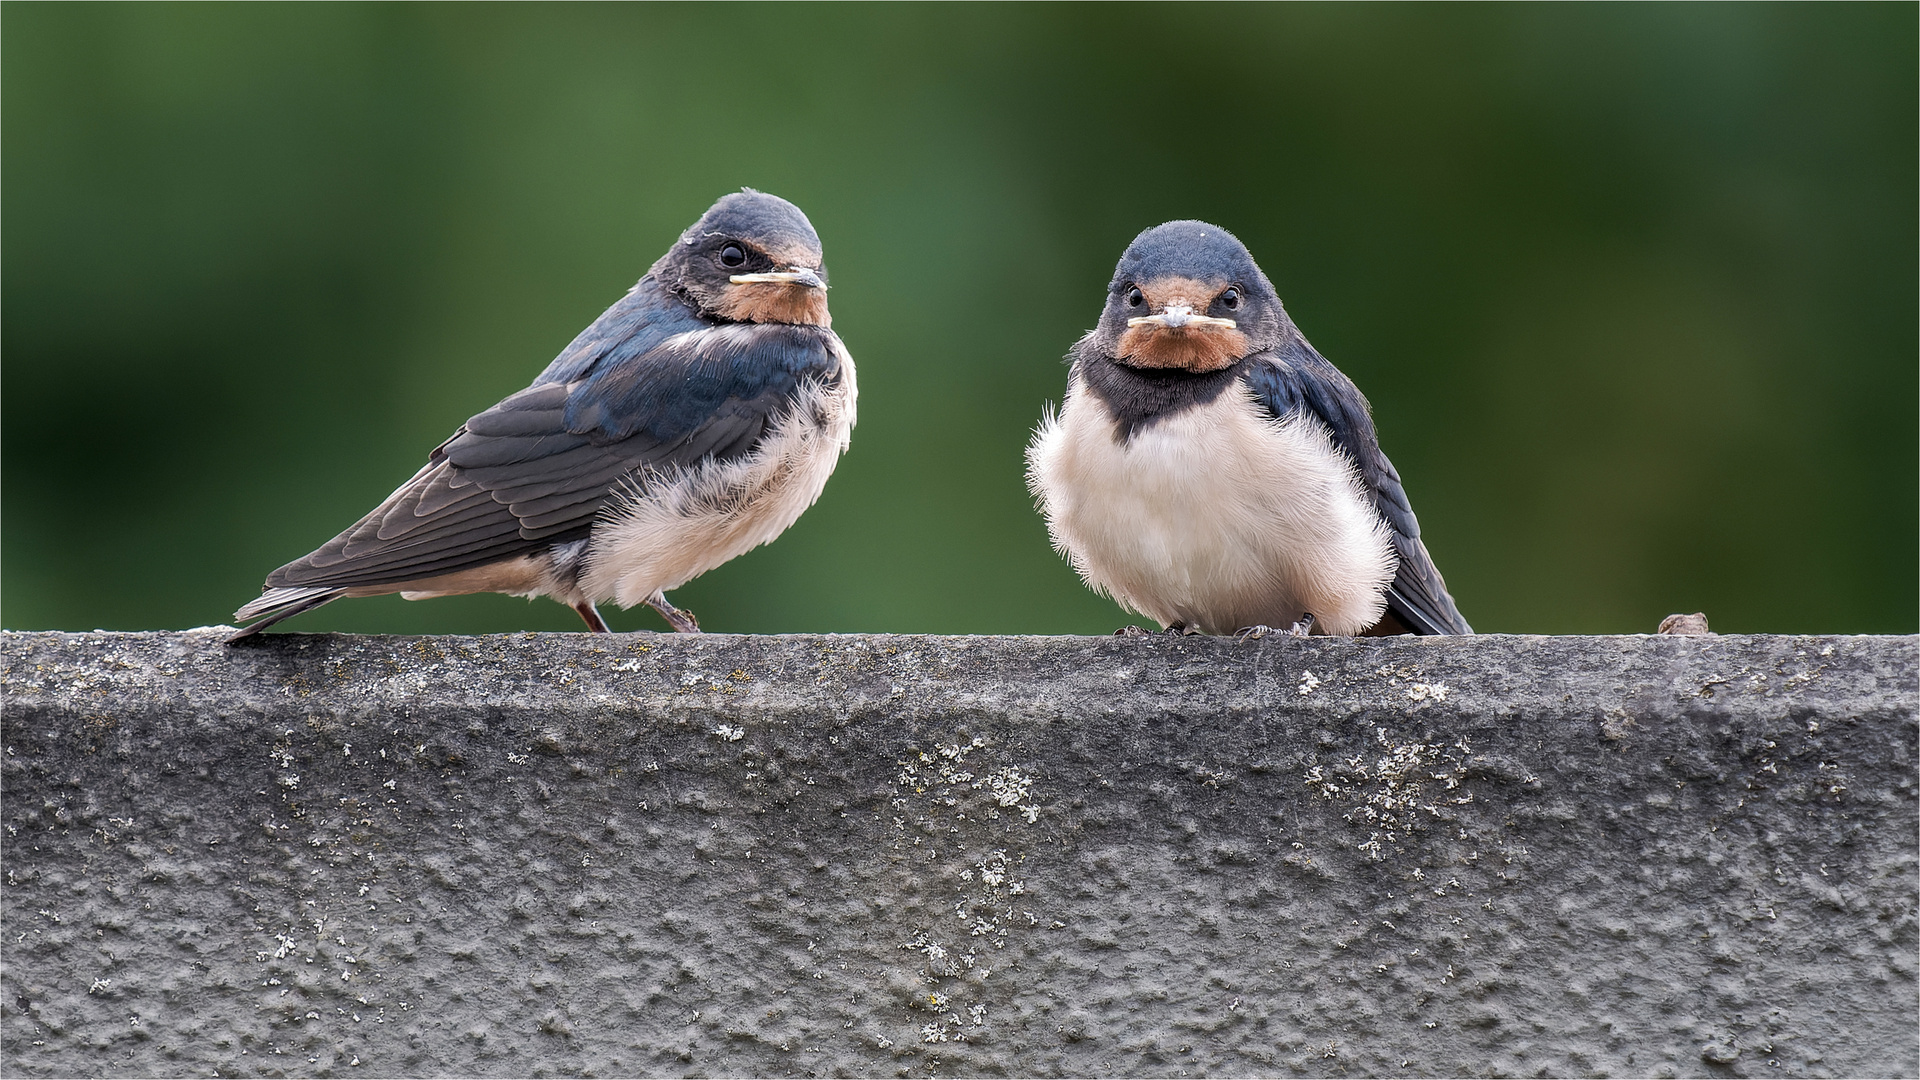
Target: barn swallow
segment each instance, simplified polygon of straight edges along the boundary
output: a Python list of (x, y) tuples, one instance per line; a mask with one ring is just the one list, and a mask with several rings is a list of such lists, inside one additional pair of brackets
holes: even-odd
[(664, 593), (780, 535), (816, 500), (849, 442), (857, 396), (854, 362), (830, 325), (821, 242), (805, 214), (786, 200), (748, 189), (720, 198), (628, 292), (578, 336), (528, 387), (471, 419), (431, 453), (423, 468), (365, 517), (321, 548), (271, 573), (262, 596), (235, 612), (236, 622), (258, 619), (231, 641), (339, 598), (399, 593), (408, 600), (478, 592), (550, 597), (575, 609), (593, 632), (608, 632), (595, 604), (650, 605), (679, 633), (699, 632), (694, 617), (669, 603)]
[(1379, 446), (1368, 404), (1353, 382), (1314, 350), (1290, 319), (1270, 282), (1238, 239), (1223, 229), (1197, 221), (1174, 221), (1144, 231), (1127, 247), (1116, 269), (1098, 325), (1070, 349), (1068, 390), (1057, 414), (1047, 413), (1028, 448), (1028, 478), (1054, 542), (1092, 589), (1174, 631), (1263, 636), (1277, 626), (1295, 634), (1471, 634), (1428, 554), (1398, 474)]

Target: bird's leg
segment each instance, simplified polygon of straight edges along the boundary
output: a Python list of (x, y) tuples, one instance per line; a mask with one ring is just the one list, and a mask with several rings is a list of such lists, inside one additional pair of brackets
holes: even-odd
[(578, 603), (571, 605), (584, 621), (591, 633), (605, 634), (611, 632), (608, 626), (598, 612), (594, 604), (590, 601), (583, 600)]
[(1315, 616), (1310, 612), (1304, 612), (1301, 619), (1293, 624), (1287, 632), (1293, 637), (1309, 637), (1316, 621)]
[(1178, 637), (1187, 635), (1192, 633), (1187, 624), (1180, 622), (1175, 622), (1166, 627), (1164, 633), (1170, 637)]
[(692, 613), (675, 607), (669, 603), (662, 591), (657, 591), (649, 597), (644, 602), (655, 610), (665, 619), (675, 632), (692, 634), (701, 632), (699, 627)]

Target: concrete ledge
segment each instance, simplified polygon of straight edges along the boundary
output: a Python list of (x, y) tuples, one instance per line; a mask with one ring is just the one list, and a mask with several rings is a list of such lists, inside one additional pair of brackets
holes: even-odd
[(274, 635), (231, 650), (204, 633), (0, 633), (5, 795), (0, 1049), (9, 1075), (1075, 1074), (1080, 1075), (1913, 1075), (1918, 1072), (1916, 638), (1775, 637), (1308, 640), (510, 635), (472, 639)]

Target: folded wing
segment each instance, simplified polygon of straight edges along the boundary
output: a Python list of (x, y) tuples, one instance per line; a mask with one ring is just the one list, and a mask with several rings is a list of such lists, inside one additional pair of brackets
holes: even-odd
[(708, 460), (729, 460), (750, 454), (806, 379), (839, 379), (838, 353), (830, 331), (815, 327), (768, 324), (707, 325), (645, 282), (582, 334), (535, 384), (474, 417), (431, 455), (426, 466), (368, 515), (315, 552), (272, 573), (268, 588), (304, 586), (345, 588), (399, 584), (470, 569), (585, 537), (607, 501), (624, 485), (647, 486), (651, 477)]
[(1245, 378), (1260, 404), (1274, 418), (1286, 417), (1303, 408), (1327, 425), (1337, 444), (1355, 463), (1377, 511), (1389, 526), (1399, 565), (1387, 595), (1387, 613), (1408, 630), (1422, 635), (1471, 634), (1472, 628), (1460, 614), (1420, 537), (1419, 525), (1394, 466), (1380, 448), (1367, 403), (1353, 382), (1319, 354), (1295, 331), (1279, 349), (1253, 359)]

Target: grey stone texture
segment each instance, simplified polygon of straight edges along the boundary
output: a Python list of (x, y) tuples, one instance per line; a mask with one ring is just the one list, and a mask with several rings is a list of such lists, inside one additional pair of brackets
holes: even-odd
[(208, 630), (176, 633), (0, 633), (4, 801), (0, 1043), (7, 1075), (1483, 1075), (1912, 1076), (1919, 1070), (1916, 639), (1851, 637), (1503, 637), (1362, 640), (860, 636), (267, 636), (230, 649)]

